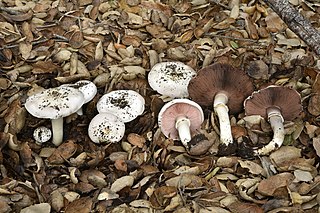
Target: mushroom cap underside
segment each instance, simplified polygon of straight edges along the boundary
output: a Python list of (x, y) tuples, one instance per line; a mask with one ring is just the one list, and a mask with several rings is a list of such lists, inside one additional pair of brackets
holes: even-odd
[(265, 88), (255, 92), (245, 100), (244, 104), (245, 110), (246, 115), (260, 115), (265, 118), (268, 118), (267, 111), (268, 108), (275, 107), (279, 109), (283, 118), (288, 121), (292, 120), (297, 117), (302, 110), (301, 98), (299, 93), (295, 90), (291, 88), (280, 86), (269, 86)]
[(216, 63), (202, 69), (198, 72), (197, 76), (190, 80), (188, 88), (189, 96), (192, 100), (198, 103), (203, 106), (212, 106), (215, 96), (218, 92), (222, 92), (228, 96), (228, 101), (227, 105), (231, 113), (237, 113), (241, 111), (243, 107), (243, 102), (254, 90), (253, 84), (250, 79), (243, 70), (234, 67), (228, 64), (220, 63)]
[(84, 103), (84, 98), (82, 93), (78, 89), (67, 87), (57, 87), (55, 88), (50, 88), (42, 91), (31, 96), (26, 100), (25, 107), (29, 113), (35, 117), (42, 118), (52, 119), (56, 119), (67, 116), (77, 111), (81, 108)]
[(204, 121), (204, 117), (203, 112), (200, 106), (196, 103), (190, 100), (186, 99), (174, 99), (163, 106), (159, 113), (158, 120), (158, 124), (161, 130), (165, 136), (174, 140), (179, 140), (179, 135), (178, 131), (175, 126), (177, 118), (182, 117), (187, 117), (190, 121), (190, 130), (191, 134), (196, 132), (200, 128), (203, 121)]

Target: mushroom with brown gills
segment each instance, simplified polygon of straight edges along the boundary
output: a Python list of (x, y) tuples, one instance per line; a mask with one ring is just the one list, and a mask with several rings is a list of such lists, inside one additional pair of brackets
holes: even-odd
[(285, 134), (283, 122), (286, 121), (290, 121), (296, 118), (302, 110), (301, 98), (299, 94), (296, 90), (287, 87), (277, 86), (269, 86), (265, 88), (255, 92), (249, 97), (245, 100), (244, 104), (245, 110), (246, 115), (259, 115), (265, 118), (267, 118), (270, 124), (273, 131), (273, 138), (268, 144), (263, 147), (259, 149), (254, 151), (255, 154), (260, 155), (265, 155), (280, 147), (284, 140)]
[(213, 105), (214, 110), (218, 117), (220, 125), (220, 146), (221, 150), (232, 151), (230, 147), (235, 147), (236, 144), (233, 144), (233, 141), (228, 111), (232, 114), (240, 112), (243, 108), (243, 100), (253, 92), (254, 88), (249, 76), (246, 75), (244, 71), (236, 68), (228, 64), (220, 63), (215, 63), (198, 71), (197, 76), (190, 80), (188, 87), (188, 90), (190, 98), (201, 105), (207, 107)]

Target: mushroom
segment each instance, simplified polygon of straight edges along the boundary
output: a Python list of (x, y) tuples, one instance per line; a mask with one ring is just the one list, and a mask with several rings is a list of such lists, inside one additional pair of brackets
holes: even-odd
[(145, 106), (144, 107), (145, 102), (144, 98), (138, 93), (132, 90), (116, 90), (108, 93), (102, 96), (97, 103), (97, 109), (99, 113), (102, 113), (107, 112), (115, 115), (118, 117), (125, 123), (129, 122), (133, 120), (144, 112)]
[[(62, 87), (66, 87), (64, 86), (71, 87), (72, 87), (79, 90), (79, 91), (83, 93), (84, 99), (84, 104), (87, 103), (93, 99), (97, 92), (97, 88), (95, 84), (92, 82), (88, 80), (81, 80), (73, 84), (64, 84), (60, 86)], [(83, 114), (82, 107), (77, 111), (78, 116)]]
[(255, 92), (245, 100), (244, 104), (246, 116), (253, 115), (259, 115), (263, 117), (268, 120), (270, 124), (273, 131), (273, 138), (268, 144), (263, 147), (259, 149), (254, 151), (255, 154), (261, 155), (265, 155), (278, 148), (282, 145), (285, 136), (285, 132), (283, 122), (286, 121), (290, 121), (296, 118), (302, 110), (301, 98), (299, 94), (296, 90), (287, 87), (277, 86), (269, 86), (265, 88)]
[(93, 118), (89, 124), (88, 129), (88, 134), (91, 140), (95, 143), (103, 143), (108, 142), (115, 143), (120, 141), (124, 135), (125, 131), (125, 126), (124, 122), (115, 115), (110, 113), (99, 113)]
[(33, 133), (33, 136), (35, 140), (38, 145), (42, 145), (41, 144), (46, 142), (49, 141), (52, 135), (52, 133), (50, 129), (46, 127), (42, 126), (37, 128), (36, 128)]
[(61, 144), (63, 140), (63, 118), (79, 110), (82, 106), (84, 102), (84, 98), (82, 93), (77, 89), (70, 87), (58, 87), (47, 89), (28, 97), (25, 103), (25, 107), (28, 112), (35, 117), (42, 118), (46, 118), (51, 119), (53, 136), (52, 142), (57, 146)]
[(245, 73), (245, 72), (228, 64), (216, 63), (199, 70), (199, 71), (196, 77), (190, 80), (188, 88), (190, 98), (201, 105), (207, 107), (213, 105), (214, 110), (218, 117), (220, 125), (220, 145), (226, 146), (225, 148), (233, 144), (233, 140), (228, 111), (232, 114), (240, 112), (242, 109), (244, 99), (252, 93), (254, 89), (253, 85), (249, 77)]
[(187, 89), (189, 81), (196, 75), (196, 72), (190, 67), (181, 62), (162, 62), (154, 65), (151, 69), (148, 75), (148, 81), (151, 88), (161, 94), (167, 96), (174, 98), (179, 98), (188, 97), (188, 89)]
[(188, 147), (188, 143), (191, 139), (191, 133), (195, 133), (201, 126), (202, 122), (204, 121), (204, 117), (202, 109), (198, 104), (188, 99), (174, 99), (163, 106), (160, 111), (158, 117), (158, 124), (161, 130), (165, 136), (174, 140), (178, 140), (180, 139), (184, 146)]

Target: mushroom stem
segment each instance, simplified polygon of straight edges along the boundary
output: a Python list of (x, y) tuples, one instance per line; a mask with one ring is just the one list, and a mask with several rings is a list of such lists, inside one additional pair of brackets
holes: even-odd
[(218, 117), (220, 125), (220, 142), (225, 145), (227, 146), (233, 143), (232, 133), (231, 132), (231, 128), (228, 111), (229, 111), (228, 107), (227, 106), (228, 98), (226, 94), (222, 93), (218, 93), (215, 95), (214, 102), (214, 110)]
[(183, 116), (176, 118), (175, 128), (178, 130), (179, 137), (181, 141), (184, 146), (188, 147), (188, 143), (191, 139), (190, 126), (191, 124), (189, 119)]
[(265, 146), (255, 151), (256, 154), (261, 155), (265, 155), (278, 148), (281, 147), (282, 144), (284, 140), (285, 135), (284, 126), (283, 124), (284, 120), (279, 109), (277, 108), (269, 108), (268, 110), (267, 108), (268, 119), (270, 124), (273, 131), (273, 139)]
[(83, 111), (82, 106), (77, 112), (76, 110), (76, 114), (80, 116), (83, 115)]
[(62, 143), (63, 139), (63, 117), (55, 119), (53, 119), (51, 120), (52, 126), (52, 143), (57, 146), (58, 146)]

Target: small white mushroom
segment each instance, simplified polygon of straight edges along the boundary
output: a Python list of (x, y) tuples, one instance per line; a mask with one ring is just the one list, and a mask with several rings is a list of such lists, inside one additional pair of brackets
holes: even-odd
[(70, 87), (57, 87), (44, 90), (29, 97), (28, 98), (25, 103), (25, 107), (28, 112), (35, 117), (51, 119), (53, 136), (52, 143), (57, 146), (61, 144), (63, 140), (63, 118), (77, 111), (83, 106), (84, 100), (83, 93), (77, 89)]
[(46, 142), (50, 140), (52, 135), (52, 133), (50, 129), (46, 127), (42, 126), (37, 128), (34, 130), (33, 136), (37, 144), (41, 145), (41, 144)]
[(91, 140), (95, 143), (109, 143), (107, 142), (115, 143), (120, 141), (124, 135), (125, 131), (125, 125), (123, 121), (122, 121), (116, 116), (110, 113), (99, 113), (92, 119), (89, 125), (88, 130), (88, 134)]
[(187, 88), (190, 80), (196, 75), (196, 71), (189, 66), (181, 62), (162, 62), (154, 65), (150, 71), (148, 75), (148, 80), (150, 87), (159, 93), (163, 95), (168, 96), (174, 98), (179, 98), (188, 97), (188, 90)]
[(145, 108), (145, 101), (143, 97), (138, 93), (132, 90), (115, 90), (104, 95), (100, 98), (97, 104), (97, 109), (99, 113), (103, 113), (105, 112), (113, 114), (120, 118), (124, 123), (130, 122), (143, 113)]

